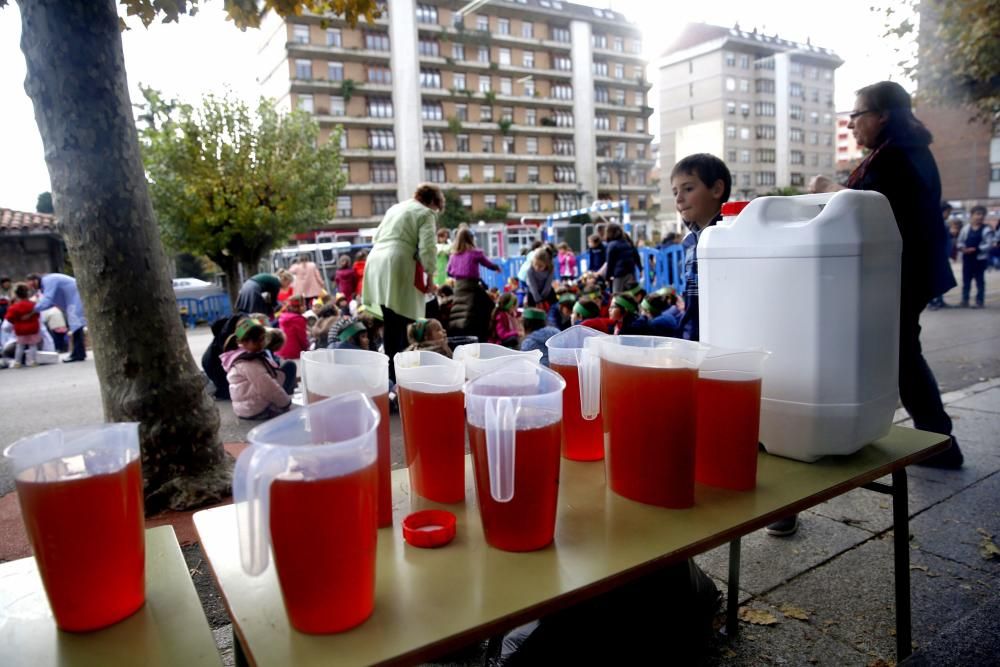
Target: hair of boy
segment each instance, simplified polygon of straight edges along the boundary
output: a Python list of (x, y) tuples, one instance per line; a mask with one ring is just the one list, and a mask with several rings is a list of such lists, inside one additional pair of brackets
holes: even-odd
[(526, 332), (532, 332), (543, 328), (547, 325), (545, 312), (541, 309), (528, 307), (524, 309), (522, 315), (523, 325)]
[(952, 211), (953, 209), (952, 205), (947, 201), (942, 201), (940, 207), (941, 212), (943, 213)]
[(579, 299), (573, 307), (573, 311), (578, 315), (586, 319), (596, 318), (600, 316), (600, 305), (590, 297), (584, 296)]
[(667, 297), (663, 294), (658, 292), (649, 295), (641, 301), (640, 306), (643, 310), (645, 310), (655, 317), (659, 315), (671, 305), (667, 303)]
[(13, 290), (14, 296), (19, 299), (27, 299), (30, 295), (30, 287), (25, 283), (18, 283), (14, 285)]
[(280, 329), (274, 328), (267, 328), (265, 331), (265, 335), (264, 340), (266, 349), (276, 352), (284, 346), (286, 339), (285, 335)]
[(979, 205), (975, 205), (970, 210), (970, 216), (978, 213), (982, 213), (985, 217), (987, 210), (985, 206)]
[(718, 180), (722, 180), (724, 187), (720, 203), (728, 201), (731, 193), (732, 183), (731, 173), (723, 161), (716, 156), (706, 153), (698, 153), (687, 156), (675, 164), (670, 174), (671, 181), (680, 174), (697, 176), (707, 188), (712, 188)]
[(638, 305), (634, 296), (627, 292), (623, 292), (614, 295), (612, 299), (612, 304), (620, 308), (626, 312), (632, 315), (636, 314)]
[(600, 245), (602, 241), (600, 234), (595, 233), (588, 236), (588, 243), (596, 245)]

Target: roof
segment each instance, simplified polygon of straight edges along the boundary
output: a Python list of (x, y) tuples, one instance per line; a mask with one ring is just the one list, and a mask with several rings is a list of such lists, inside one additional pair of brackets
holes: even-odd
[(51, 214), (19, 211), (0, 207), (0, 234), (22, 234), (45, 233), (58, 233), (58, 226), (55, 216)]
[(729, 42), (757, 48), (765, 51), (782, 52), (794, 52), (796, 56), (833, 61), (838, 66), (843, 62), (832, 49), (816, 46), (810, 43), (801, 43), (781, 38), (777, 35), (766, 35), (755, 28), (751, 31), (742, 30), (738, 25), (730, 28), (703, 23), (688, 23), (674, 42), (662, 52), (661, 56), (665, 57), (707, 43), (717, 41), (721, 43)]

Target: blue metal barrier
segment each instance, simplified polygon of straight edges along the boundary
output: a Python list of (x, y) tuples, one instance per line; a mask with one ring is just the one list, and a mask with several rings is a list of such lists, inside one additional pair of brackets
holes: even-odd
[(652, 292), (665, 287), (673, 287), (679, 295), (684, 289), (684, 258), (683, 249), (679, 244), (665, 249), (660, 249), (643, 247), (638, 249), (642, 261), (643, 267), (640, 278), (640, 283), (647, 292)]
[(217, 319), (232, 315), (232, 308), (228, 295), (222, 294), (196, 298), (184, 297), (176, 299), (184, 325), (193, 329), (199, 321), (213, 322)]
[(501, 268), (501, 272), (497, 272), (480, 265), (480, 278), (486, 284), (487, 288), (496, 288), (502, 291), (510, 277), (516, 277), (524, 258), (519, 256), (512, 258), (504, 258), (494, 257), (489, 260), (496, 264)]

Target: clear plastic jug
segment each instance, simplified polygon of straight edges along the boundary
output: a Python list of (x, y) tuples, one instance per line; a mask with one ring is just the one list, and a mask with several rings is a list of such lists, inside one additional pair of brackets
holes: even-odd
[(133, 614), (145, 601), (143, 487), (137, 423), (116, 423), (86, 427), (49, 430), (17, 441), (3, 451), (11, 461), (23, 519), (55, 621), (62, 630), (78, 632), (94, 630), (111, 625)]
[(462, 364), (432, 351), (405, 351), (395, 355), (394, 360), (406, 458), (412, 490), (417, 495), (436, 502), (447, 503), (463, 502), (465, 495), (465, 416), (463, 388), (465, 369)]
[(379, 485), (378, 526), (383, 527), (392, 525), (391, 467), (388, 357), (381, 353), (363, 350), (333, 349), (322, 349), (302, 353), (302, 380), (307, 404), (352, 391), (360, 391), (373, 401), (381, 416), (378, 432), (378, 471)]
[(524, 359), (515, 359), (506, 363), (502, 368), (466, 383), (464, 388), (478, 502), (486, 541), (492, 546), (506, 551), (527, 551), (540, 549), (551, 543), (554, 533), (560, 465), (560, 441), (562, 414), (562, 396), (566, 383), (557, 373)]
[(462, 363), (466, 367), (466, 380), (472, 380), (504, 366), (514, 358), (522, 358), (539, 364), (542, 355), (540, 350), (524, 352), (489, 343), (475, 343), (467, 345), (462, 345), (454, 349), (454, 359)]
[(546, 340), (550, 367), (565, 379), (567, 387), (563, 395), (562, 455), (567, 459), (581, 461), (596, 461), (604, 458), (604, 446), (603, 425), (600, 416), (600, 381), (580, 381), (580, 374), (599, 373), (599, 357), (584, 350), (584, 341), (589, 338), (608, 336), (603, 333), (589, 327), (574, 325)]
[(240, 454), (234, 471), (233, 492), (237, 515), (242, 565), (246, 573), (256, 576), (265, 570), (269, 561), (269, 545), (273, 550), (277, 575), (290, 623), (304, 633), (330, 633), (346, 630), (363, 622), (373, 612), (377, 531), (376, 520), (377, 458), (376, 431), (381, 419), (371, 400), (357, 390), (303, 407), (252, 429), (247, 437), (251, 445)]
[(755, 489), (760, 418), (762, 368), (770, 353), (762, 350), (744, 350), (710, 347), (699, 368), (697, 384), (696, 451), (695, 478), (697, 482), (713, 486), (742, 491)]
[(598, 382), (600, 386), (608, 484), (613, 491), (627, 498), (648, 504), (677, 509), (691, 507), (694, 503), (695, 425), (695, 393), (698, 367), (707, 348), (695, 342), (663, 337), (626, 335), (588, 338), (584, 350), (596, 352), (600, 358), (600, 373), (587, 373), (584, 382)]

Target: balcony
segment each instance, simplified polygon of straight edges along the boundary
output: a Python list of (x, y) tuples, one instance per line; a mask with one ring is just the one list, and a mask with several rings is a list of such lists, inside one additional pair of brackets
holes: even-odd
[(390, 58), (390, 51), (379, 51), (355, 47), (349, 48), (293, 42), (287, 42), (286, 47), (289, 57), (316, 58), (348, 62), (368, 62), (373, 61), (388, 62)]
[(638, 133), (622, 132), (611, 130), (596, 130), (595, 134), (598, 139), (610, 139), (629, 140), (643, 142), (651, 142), (653, 138), (652, 134), (644, 133)]
[[(509, 129), (508, 134), (552, 135), (570, 137), (574, 135), (574, 128), (556, 127), (536, 125), (524, 125), (512, 124)], [(490, 121), (476, 122), (462, 121), (462, 131), (485, 133), (491, 134), (500, 132), (497, 121)], [(442, 120), (423, 120), (424, 129), (448, 129), (448, 121)]]
[(523, 182), (507, 183), (494, 180), (489, 182), (478, 182), (438, 183), (444, 189), (455, 189), (461, 193), (476, 193), (480, 192), (504, 194), (508, 193), (531, 194), (538, 192), (556, 192), (573, 193), (577, 190), (576, 183), (527, 183)]
[(373, 183), (350, 183), (346, 184), (340, 194), (345, 195), (351, 195), (371, 193), (391, 193), (395, 194), (397, 189), (397, 183)]
[(513, 65), (503, 65), (491, 62), (481, 62), (477, 60), (456, 60), (448, 56), (433, 56), (421, 55), (419, 58), (421, 65), (447, 68), (451, 71), (462, 71), (480, 73), (488, 71), (492, 74), (502, 75), (507, 74), (521, 76), (531, 75), (541, 79), (553, 79), (570, 80), (572, 76), (572, 70), (564, 70), (533, 68)]
[(571, 165), (575, 164), (575, 156), (567, 156), (551, 154), (500, 153), (468, 152), (440, 151), (429, 151), (425, 150), (425, 160), (432, 161), (444, 160), (464, 162), (520, 163), (539, 164), (564, 164)]
[(394, 126), (394, 118), (375, 118), (364, 116), (329, 115), (326, 110), (317, 108), (313, 118), (322, 126), (331, 125), (341, 125), (353, 127), (385, 127), (390, 128)]
[[(325, 78), (297, 78), (293, 76), (290, 81), (291, 92), (300, 93), (312, 93), (319, 92), (339, 96), (344, 80), (338, 80), (332, 81)], [(353, 96), (375, 93), (386, 95), (392, 95), (392, 85), (352, 80), (354, 85), (352, 92)]]

